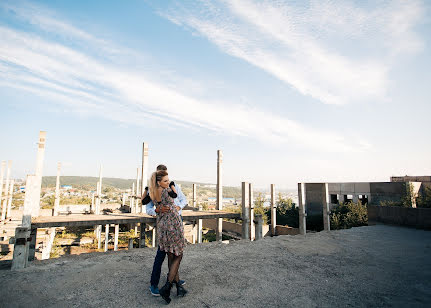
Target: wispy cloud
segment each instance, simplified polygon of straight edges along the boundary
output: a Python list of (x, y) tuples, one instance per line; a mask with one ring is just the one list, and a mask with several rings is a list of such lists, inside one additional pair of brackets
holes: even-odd
[[(88, 47), (96, 49), (100, 41), (104, 42), (104, 48), (112, 50), (119, 54), (128, 54), (130, 51), (77, 28), (65, 22), (57, 23), (54, 13), (49, 12), (49, 19), (42, 16), (35, 17), (25, 6), (19, 8), (19, 19), (26, 21), (30, 21), (34, 28), (33, 33), (26, 33), (10, 26), (0, 26), (0, 86), (13, 87), (21, 91), (29, 91), (56, 103), (65, 106), (77, 112), (100, 116), (115, 121), (145, 125), (148, 120), (154, 119), (167, 122), (172, 125), (203, 129), (229, 135), (244, 136), (258, 139), (265, 142), (287, 142), (320, 150), (353, 151), (364, 149), (369, 146), (359, 142), (350, 141), (339, 134), (308, 128), (301, 124), (284, 117), (264, 111), (256, 107), (252, 107), (226, 101), (202, 100), (186, 94), (177, 87), (172, 86), (171, 81), (164, 83), (154, 78), (155, 71), (138, 72), (116, 62), (114, 57), (98, 57), (86, 52)], [(73, 46), (59, 39), (44, 35), (45, 30), (62, 37), (73, 36)], [(233, 41), (239, 40), (236, 34), (232, 33)], [(226, 40), (226, 31), (219, 34)], [(13, 10), (13, 5), (9, 5), (7, 11)], [(328, 146), (328, 138), (333, 143)], [(78, 47), (85, 44), (86, 49)]]
[(401, 54), (419, 52), (424, 45), (421, 39), (413, 30), (423, 15), (424, 9), (420, 1), (382, 1), (372, 8), (362, 8), (345, 1), (310, 1), (309, 3), (284, 1), (261, 1), (247, 0), (225, 1), (221, 0), (210, 2), (195, 1), (186, 5), (182, 2), (177, 2), (169, 11), (161, 11), (160, 14), (178, 25), (182, 25), (203, 36), (218, 46), (223, 52), (242, 59), (262, 69), (298, 90), (302, 94), (311, 96), (320, 101), (329, 104), (345, 104), (353, 102), (385, 99), (389, 81), (388, 75), (395, 58)]

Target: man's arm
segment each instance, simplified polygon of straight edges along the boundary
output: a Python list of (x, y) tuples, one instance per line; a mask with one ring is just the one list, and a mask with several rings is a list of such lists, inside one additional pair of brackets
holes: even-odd
[(152, 201), (150, 201), (146, 206), (146, 213), (149, 215), (155, 216), (158, 214), (155, 211), (154, 205)]
[(175, 188), (177, 192), (177, 201), (176, 205), (178, 205), (181, 209), (182, 210), (187, 204), (187, 200), (181, 189), (178, 185), (175, 185)]

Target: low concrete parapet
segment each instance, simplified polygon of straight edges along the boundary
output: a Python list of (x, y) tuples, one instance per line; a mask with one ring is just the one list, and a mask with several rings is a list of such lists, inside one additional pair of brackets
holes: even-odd
[(414, 227), (420, 229), (426, 229), (431, 230), (431, 209), (425, 208), (409, 208), (393, 206), (381, 206), (367, 205), (368, 219), (369, 223), (378, 222), (389, 224), (400, 225)]

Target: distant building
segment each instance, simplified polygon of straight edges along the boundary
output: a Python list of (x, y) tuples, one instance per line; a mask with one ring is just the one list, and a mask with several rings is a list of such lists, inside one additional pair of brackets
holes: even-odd
[[(379, 205), (383, 202), (399, 202), (406, 196), (407, 184), (413, 187), (413, 196), (412, 201), (413, 207), (417, 207), (415, 197), (422, 193), (426, 187), (431, 188), (431, 176), (406, 176), (404, 177), (391, 177), (391, 182), (355, 182), (333, 183), (328, 183), (329, 202), (331, 207), (341, 203), (362, 201), (362, 204)], [(325, 183), (305, 183), (305, 207), (308, 215), (315, 215), (322, 214), (323, 210), (323, 204), (326, 202)], [(298, 187), (298, 202), (301, 202), (302, 196), (301, 185), (299, 182)]]

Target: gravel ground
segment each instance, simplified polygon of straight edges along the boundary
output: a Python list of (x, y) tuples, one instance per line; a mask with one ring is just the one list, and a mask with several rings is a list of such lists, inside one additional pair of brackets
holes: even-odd
[[(303, 236), (282, 236), (264, 239), (256, 242), (238, 241), (229, 244), (209, 243), (187, 246), (180, 270), (181, 278), (187, 281), (186, 287), (189, 292), (185, 298), (172, 297), (171, 307), (405, 307), (428, 307), (431, 302), (431, 232), (420, 230), (382, 225), (377, 225), (337, 231), (314, 233)], [(0, 270), (0, 307), (156, 307), (165, 306), (163, 299), (151, 296), (148, 290), (149, 280), (155, 249), (146, 248), (127, 251), (89, 254), (35, 262), (31, 267), (15, 272)], [(167, 271), (167, 261), (163, 268), (163, 276)]]

